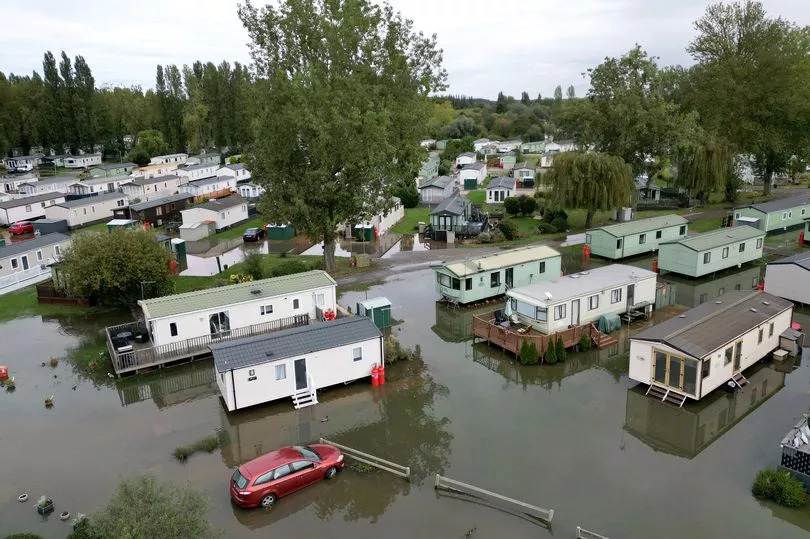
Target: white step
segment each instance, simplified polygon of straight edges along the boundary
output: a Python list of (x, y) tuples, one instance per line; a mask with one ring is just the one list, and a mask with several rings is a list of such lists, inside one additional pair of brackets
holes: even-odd
[(292, 398), (295, 409), (299, 409), (305, 407), (314, 405), (318, 403), (315, 390), (313, 391), (306, 389), (293, 394)]

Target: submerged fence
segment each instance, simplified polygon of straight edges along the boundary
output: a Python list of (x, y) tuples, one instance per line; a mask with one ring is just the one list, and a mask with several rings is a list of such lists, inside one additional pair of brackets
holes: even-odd
[(344, 455), (353, 459), (389, 472), (408, 480), (410, 479), (411, 472), (410, 467), (400, 465), (392, 462), (357, 450), (320, 437), (319, 443), (334, 446), (342, 451)]
[(461, 493), (470, 496), (500, 503), (505, 505), (509, 508), (545, 523), (550, 524), (553, 518), (554, 512), (552, 509), (545, 509), (477, 487), (436, 474), (435, 479), (435, 488), (449, 490)]

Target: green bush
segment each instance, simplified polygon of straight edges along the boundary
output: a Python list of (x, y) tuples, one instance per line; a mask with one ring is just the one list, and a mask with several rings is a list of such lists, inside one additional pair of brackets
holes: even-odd
[(544, 221), (540, 221), (538, 225), (538, 231), (542, 234), (552, 234), (557, 232), (557, 229), (550, 223)]
[(538, 351), (534, 342), (523, 340), (520, 351), (520, 360), (521, 364), (526, 365), (533, 365), (537, 364), (539, 360), (539, 356)]
[(529, 197), (525, 195), (521, 195), (518, 200), (519, 200), (520, 213), (525, 216), (531, 215), (536, 211), (537, 207), (537, 202), (533, 197)]
[(564, 219), (567, 223), (568, 216), (566, 212), (561, 209), (545, 208), (543, 214), (543, 220), (549, 223), (553, 223), (555, 219), (560, 218)]
[(8, 539), (42, 539), (42, 536), (32, 533), (17, 533), (5, 536)]
[(259, 280), (264, 278), (264, 269), (263, 256), (258, 252), (252, 249), (245, 257), (242, 263), (244, 273), (251, 276), (255, 280)]
[(557, 232), (564, 232), (568, 230), (568, 224), (567, 219), (560, 216), (555, 217), (551, 224), (555, 228)]
[(509, 197), (504, 200), (503, 205), (505, 210), (507, 214), (512, 215), (518, 215), (521, 211), (521, 205), (519, 199), (516, 197)]
[(183, 445), (175, 448), (173, 455), (177, 460), (181, 462), (185, 462), (195, 451), (193, 447), (187, 445)]
[(544, 361), (549, 364), (555, 364), (557, 361), (556, 346), (553, 339), (549, 341), (545, 356)]
[(578, 346), (581, 351), (586, 351), (590, 349), (591, 347), (591, 340), (588, 334), (583, 334), (580, 339)]
[(555, 344), (556, 350), (555, 349), (557, 361), (564, 362), (567, 358), (567, 354), (562, 337), (558, 337)]
[(275, 277), (293, 274), (309, 271), (309, 267), (305, 262), (298, 260), (286, 260), (275, 267), (271, 272), (271, 276)]
[(799, 507), (805, 505), (808, 500), (807, 492), (805, 491), (804, 484), (786, 471), (767, 468), (758, 472), (754, 481), (752, 488), (752, 494), (756, 497), (762, 499), (770, 499), (781, 505), (788, 507)]
[(492, 243), (493, 239), (492, 236), (493, 235), (488, 232), (481, 232), (483, 233), (479, 234), (478, 238), (481, 243)]
[(503, 235), (505, 239), (510, 240), (516, 239), (518, 236), (518, 229), (517, 225), (513, 222), (508, 220), (504, 220), (499, 223), (498, 227), (500, 231)]

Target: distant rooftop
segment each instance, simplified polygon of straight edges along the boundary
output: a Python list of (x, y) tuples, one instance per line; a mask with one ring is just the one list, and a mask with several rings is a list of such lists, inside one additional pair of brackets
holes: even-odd
[(778, 199), (761, 203), (747, 205), (736, 209), (747, 208), (751, 208), (756, 209), (764, 213), (769, 213), (777, 211), (787, 210), (793, 208), (806, 205), (810, 205), (810, 195), (806, 194), (801, 194), (803, 195)]
[(672, 214), (668, 215), (660, 216), (650, 218), (631, 221), (604, 226), (588, 230), (602, 230), (618, 238), (630, 235), (652, 231), (673, 226), (688, 224), (688, 220), (678, 215)]
[(457, 192), (441, 201), (430, 213), (432, 215), (444, 213), (448, 213), (454, 215), (462, 215), (467, 207), (472, 203)]
[(487, 189), (515, 189), (516, 182), (515, 178), (503, 176), (491, 179)]

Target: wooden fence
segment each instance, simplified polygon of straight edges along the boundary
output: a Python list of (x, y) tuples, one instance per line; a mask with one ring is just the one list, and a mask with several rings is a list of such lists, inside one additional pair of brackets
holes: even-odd
[(146, 333), (146, 327), (140, 322), (107, 327), (108, 347), (115, 371), (118, 375), (183, 359), (188, 359), (209, 354), (208, 345), (268, 333), (274, 331), (308, 325), (309, 321), (309, 314), (303, 314), (267, 322), (234, 329), (215, 335), (210, 334), (163, 345), (140, 348), (136, 346), (130, 351), (118, 352), (113, 342), (113, 338), (120, 332), (129, 331), (136, 335)]
[(546, 524), (550, 524), (553, 518), (554, 510), (539, 507), (477, 487), (436, 474), (434, 488), (454, 491), (501, 505), (505, 508), (530, 517)]
[(400, 465), (383, 459), (328, 440), (320, 437), (319, 443), (333, 446), (339, 449), (347, 456), (353, 459), (389, 472), (399, 476), (409, 481), (411, 472), (410, 467)]

